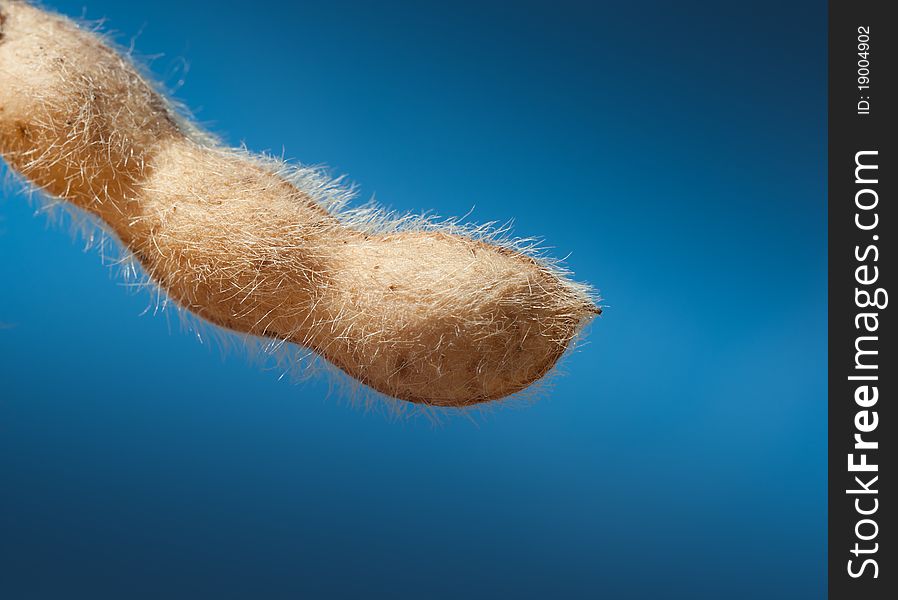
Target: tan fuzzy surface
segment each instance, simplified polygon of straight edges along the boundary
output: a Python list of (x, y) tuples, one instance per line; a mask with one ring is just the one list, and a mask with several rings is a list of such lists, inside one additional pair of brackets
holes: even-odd
[(474, 228), (388, 219), (369, 209), (345, 209), (338, 188), (308, 172), (222, 146), (180, 117), (167, 100), (121, 55), (95, 34), (66, 19), (21, 2), (0, 0), (0, 153), (12, 169), (39, 188), (99, 217), (140, 262), (152, 280), (182, 307), (219, 326), (244, 333), (288, 341), (309, 348), (356, 379), (387, 396), (427, 405), (460, 407), (501, 398), (524, 389), (550, 371), (583, 326), (599, 310), (588, 288), (571, 282), (561, 268)]

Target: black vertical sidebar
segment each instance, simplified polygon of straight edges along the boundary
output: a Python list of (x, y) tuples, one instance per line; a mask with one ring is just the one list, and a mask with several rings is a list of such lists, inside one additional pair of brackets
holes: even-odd
[(894, 252), (898, 228), (896, 217), (898, 158), (894, 113), (898, 108), (894, 82), (898, 72), (895, 50), (898, 39), (898, 22), (887, 17), (888, 1), (871, 1), (831, 0), (829, 7), (828, 226), (829, 421), (828, 526), (829, 598), (857, 600), (894, 598), (898, 585), (895, 521), (898, 497), (884, 489), (898, 490), (894, 446), (898, 444), (897, 412), (893, 406), (898, 400), (898, 361), (893, 351), (896, 332), (892, 293), (898, 267)]

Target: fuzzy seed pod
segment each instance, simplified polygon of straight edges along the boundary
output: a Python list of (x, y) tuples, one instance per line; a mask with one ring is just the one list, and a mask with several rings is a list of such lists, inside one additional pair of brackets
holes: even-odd
[(16, 0), (0, 0), (0, 153), (12, 169), (46, 193), (61, 198), (99, 218), (137, 258), (151, 279), (182, 307), (219, 326), (253, 335), (280, 339), (307, 347), (366, 385), (394, 398), (431, 405), (459, 407), (501, 398), (530, 386), (553, 367), (586, 321), (600, 312), (587, 287), (571, 282), (561, 269), (514, 246), (456, 227), (436, 227), (426, 221), (391, 223), (368, 210), (340, 207), (341, 190), (311, 171), (224, 147), (190, 123), (120, 54), (97, 35), (64, 18)]

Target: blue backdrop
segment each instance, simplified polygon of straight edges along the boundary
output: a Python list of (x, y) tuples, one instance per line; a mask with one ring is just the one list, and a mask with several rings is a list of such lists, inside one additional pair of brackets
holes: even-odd
[(101, 18), (125, 46), (135, 34), (137, 51), (206, 125), (230, 142), (347, 172), (363, 192), (398, 210), (428, 210), (486, 221), (514, 218), (518, 235), (543, 235), (581, 279), (600, 287), (608, 308), (544, 399), (465, 418), (396, 420), (328, 397), (326, 379), (294, 386), (236, 356), (224, 357), (158, 316), (141, 316), (149, 296), (129, 294), (94, 252), (83, 253), (64, 227), (48, 226), (20, 194), (7, 191), (0, 207), (0, 595), (6, 598), (287, 598), (308, 597), (805, 599), (825, 597), (826, 269), (826, 2), (429, 3), (47, 0), (47, 4), (70, 15)]

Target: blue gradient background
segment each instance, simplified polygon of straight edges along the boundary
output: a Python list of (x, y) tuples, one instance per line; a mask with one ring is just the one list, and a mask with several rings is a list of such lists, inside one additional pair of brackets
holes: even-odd
[(193, 108), (203, 123), (230, 141), (310, 163), (326, 163), (393, 208), (460, 215), (475, 205), (475, 221), (516, 219), (516, 233), (544, 236), (582, 279), (599, 286), (609, 306), (546, 399), (467, 418), (394, 420), (327, 396), (327, 380), (293, 386), (237, 356), (226, 357), (170, 327), (165, 317), (139, 316), (149, 297), (129, 294), (93, 252), (81, 253), (65, 228), (49, 227), (20, 194), (0, 200), (0, 596), (6, 598), (489, 598), (820, 598), (825, 596), (826, 261), (825, 257), (826, 7), (824, 2), (489, 3), (233, 2), (54, 0), (48, 3), (66, 14), (109, 18), (107, 25), (145, 56), (163, 53), (151, 66)]

